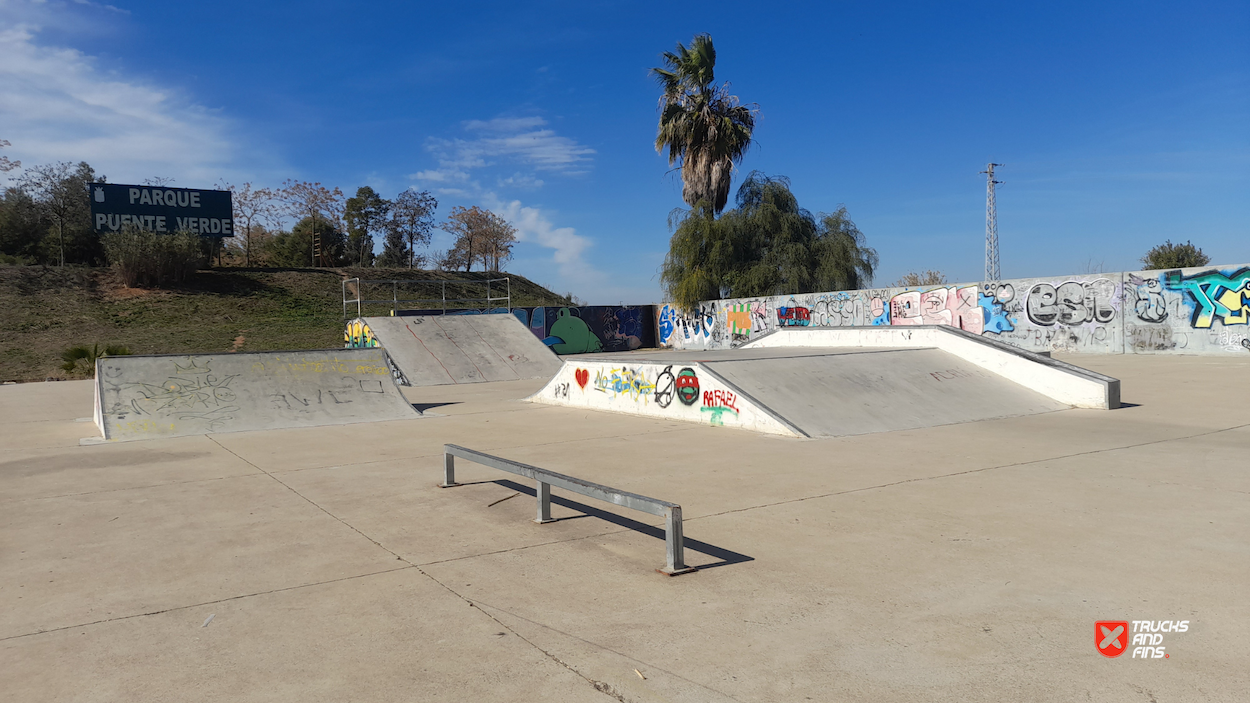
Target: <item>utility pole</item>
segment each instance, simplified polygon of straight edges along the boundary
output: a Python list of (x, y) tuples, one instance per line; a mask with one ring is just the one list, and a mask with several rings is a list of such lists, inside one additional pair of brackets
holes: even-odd
[(995, 192), (995, 185), (1003, 182), (994, 180), (994, 168), (1004, 164), (988, 163), (986, 171), (980, 172), (987, 175), (985, 274), (985, 281), (998, 281), (1001, 277), (999, 261), (999, 252), (997, 226)]

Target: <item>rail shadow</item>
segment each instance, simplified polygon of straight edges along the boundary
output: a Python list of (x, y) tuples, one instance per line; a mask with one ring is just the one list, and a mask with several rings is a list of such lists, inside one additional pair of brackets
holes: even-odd
[[(582, 515), (558, 519), (565, 520), (586, 517), (597, 518), (630, 530), (664, 541), (666, 537), (663, 527), (654, 526), (557, 495), (553, 493), (551, 499), (552, 503), (573, 510), (580, 511)], [(719, 560), (719, 561), (697, 567), (701, 570), (754, 561), (753, 557), (685, 536), (684, 541), (685, 548)], [(527, 486), (508, 479), (500, 479), (489, 482), (527, 495), (536, 499), (536, 489), (532, 486)]]
[(419, 412), (423, 413), (429, 410), (440, 407), (451, 405), (459, 404), (459, 401), (454, 401), (452, 402), (418, 403), (411, 403), (412, 407)]

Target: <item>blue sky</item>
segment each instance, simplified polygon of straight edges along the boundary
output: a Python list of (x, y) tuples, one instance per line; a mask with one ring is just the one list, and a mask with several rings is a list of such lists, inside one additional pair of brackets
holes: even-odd
[(594, 303), (656, 302), (661, 296), (656, 272), (668, 244), (667, 215), (681, 203), (679, 180), (653, 148), (658, 90), (647, 72), (665, 51), (701, 32), (711, 33), (718, 51), (717, 77), (760, 110), (755, 142), (736, 180), (752, 169), (789, 177), (801, 205), (817, 213), (844, 205), (882, 258), (877, 283), (888, 284), (909, 270), (938, 269), (954, 280), (978, 280), (984, 264), (984, 163), (1002, 162), (998, 200), (1003, 276), (1020, 277), (1134, 268), (1144, 250), (1165, 239), (1192, 239), (1218, 262), (1250, 261), (1250, 4), (1244, 3), (915, 3), (718, 3), (687, 13), (634, 3), (526, 3), (133, 2), (0, 0), (0, 137), (13, 143), (4, 153), (28, 163), (84, 159), (116, 183), (166, 175), (183, 187), (207, 187), (221, 180), (278, 186), (286, 177), (319, 181), (351, 192), (367, 184), (389, 197), (407, 187), (430, 188), (440, 199), (439, 219), (455, 205), (482, 205), (506, 214), (522, 233), (511, 270)]

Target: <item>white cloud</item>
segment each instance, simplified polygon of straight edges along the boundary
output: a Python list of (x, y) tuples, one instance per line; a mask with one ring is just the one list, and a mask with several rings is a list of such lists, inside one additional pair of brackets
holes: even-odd
[(98, 8), (125, 15), (129, 15), (131, 14), (129, 10), (119, 8), (113, 5), (93, 2), (89, 0), (73, 0), (75, 4), (91, 7)]
[[(554, 130), (542, 128), (548, 123), (542, 117), (524, 117), (466, 121), (462, 125), (465, 131), (479, 135), (471, 139), (457, 138), (453, 139), (429, 138), (425, 148), (438, 159), (439, 168), (420, 171), (412, 175), (414, 179), (437, 183), (469, 180), (469, 171), (495, 165), (499, 161), (539, 170), (574, 175), (585, 173), (596, 150), (579, 144), (576, 140), (556, 134)], [(532, 178), (531, 182), (541, 186), (541, 181)]]
[(540, 188), (544, 185), (544, 181), (526, 174), (514, 173), (511, 177), (497, 179), (497, 185), (501, 188), (511, 188), (525, 190), (532, 190)]
[(169, 89), (125, 77), (102, 66), (97, 59), (71, 48), (48, 46), (39, 43), (40, 25), (0, 21), (0, 123), (4, 138), (12, 142), (11, 154), (28, 165), (58, 161), (86, 161), (113, 181), (136, 182), (155, 176), (173, 177), (181, 186), (210, 185), (222, 177), (234, 175), (229, 167), (236, 154), (228, 121), (213, 111), (189, 101)]
[(505, 218), (518, 230), (517, 237), (521, 242), (531, 242), (554, 250), (553, 259), (567, 275), (569, 267), (585, 268), (587, 264), (582, 260), (582, 253), (593, 244), (590, 239), (576, 234), (573, 227), (555, 227), (539, 208), (523, 206), (519, 199), (504, 203), (497, 198), (494, 193), (487, 193), (485, 198), (488, 208)]

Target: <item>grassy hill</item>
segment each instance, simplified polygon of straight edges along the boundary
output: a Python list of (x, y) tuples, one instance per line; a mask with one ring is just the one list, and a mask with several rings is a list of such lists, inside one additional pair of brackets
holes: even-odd
[[(568, 305), (570, 300), (517, 275), (369, 269), (258, 269), (223, 268), (198, 272), (187, 284), (171, 289), (124, 288), (110, 269), (0, 266), (0, 381), (28, 381), (68, 377), (61, 367), (60, 354), (75, 344), (125, 345), (135, 354), (280, 350), (342, 347), (342, 280), (357, 277), (373, 279), (422, 279), (446, 281), (448, 298), (481, 298), (486, 286), (464, 282), (503, 276), (510, 277), (513, 306)], [(398, 286), (399, 298), (441, 298), (443, 284), (419, 286)], [(366, 298), (392, 299), (392, 285), (365, 287)], [(391, 305), (364, 305), (363, 314), (389, 314)], [(403, 305), (399, 307), (439, 307), (439, 303)], [(492, 296), (504, 294), (492, 285)], [(462, 303), (472, 308), (484, 304)]]

